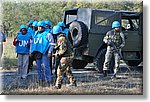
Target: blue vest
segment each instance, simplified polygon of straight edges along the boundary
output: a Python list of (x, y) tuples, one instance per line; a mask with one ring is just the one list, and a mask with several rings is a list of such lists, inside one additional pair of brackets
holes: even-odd
[(19, 40), (19, 42), (16, 46), (16, 53), (25, 54), (29, 54), (29, 47), (27, 45), (30, 41), (30, 35), (31, 37), (30, 33), (28, 33), (24, 35), (20, 32), (19, 32), (17, 36), (17, 40)]
[(33, 53), (35, 51), (41, 52), (41, 53), (45, 54), (47, 51), (50, 45), (48, 40), (46, 39), (46, 35), (49, 34), (45, 31), (41, 33), (40, 33), (37, 31), (36, 30), (34, 37), (33, 35), (33, 40), (31, 46), (31, 53)]

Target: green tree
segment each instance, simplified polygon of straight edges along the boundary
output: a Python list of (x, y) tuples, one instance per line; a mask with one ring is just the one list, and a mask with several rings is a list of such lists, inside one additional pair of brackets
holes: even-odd
[(51, 20), (51, 21), (53, 24), (53, 26), (57, 24), (60, 21), (62, 21), (63, 12), (68, 9), (73, 8), (89, 8), (100, 9), (119, 10), (139, 11), (142, 12), (143, 10), (143, 3), (139, 1), (140, 2), (128, 1), (123, 1), (119, 2), (115, 1), (106, 2), (106, 1), (97, 2), (91, 3), (93, 2), (86, 2), (83, 0), (77, 0), (73, 1), (71, 0), (67, 0), (67, 1), (43, 2), (21, 2), (23, 1), (15, 2), (3, 2), (3, 22), (4, 32), (9, 36), (11, 36), (16, 35), (19, 30), (19, 26), (22, 24), (27, 24), (30, 19), (37, 20)]

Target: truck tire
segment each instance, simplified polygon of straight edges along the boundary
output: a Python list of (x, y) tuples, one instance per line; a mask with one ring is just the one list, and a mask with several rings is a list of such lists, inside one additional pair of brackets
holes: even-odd
[(74, 59), (72, 63), (73, 70), (74, 69), (82, 69), (89, 63), (83, 60), (80, 60)]
[(73, 43), (73, 47), (77, 47), (83, 45), (83, 44), (87, 44), (88, 40), (88, 29), (86, 25), (82, 22), (78, 21), (74, 21), (70, 24), (69, 31), (70, 29), (71, 36)]
[[(98, 70), (101, 74), (103, 71), (103, 66), (105, 59), (105, 57), (106, 49), (101, 49), (98, 53), (96, 57), (95, 63), (96, 61), (96, 68), (97, 66), (96, 70)], [(113, 73), (114, 64), (115, 64), (113, 57), (110, 63), (109, 70), (110, 68), (109, 73)]]
[(70, 40), (71, 45), (73, 45), (73, 43), (70, 32), (69, 31), (68, 38), (69, 42)]

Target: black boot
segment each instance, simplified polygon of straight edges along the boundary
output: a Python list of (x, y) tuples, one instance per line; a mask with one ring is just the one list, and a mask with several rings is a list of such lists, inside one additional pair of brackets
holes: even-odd
[(107, 77), (107, 70), (104, 70), (103, 73), (103, 77)]
[(59, 84), (56, 86), (53, 87), (56, 89), (61, 89), (61, 85)]

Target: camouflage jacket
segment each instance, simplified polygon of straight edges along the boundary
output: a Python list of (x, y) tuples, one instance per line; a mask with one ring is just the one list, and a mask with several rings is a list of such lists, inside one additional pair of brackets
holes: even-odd
[(62, 57), (67, 57), (72, 56), (73, 53), (71, 45), (68, 39), (64, 36), (60, 36), (62, 35), (58, 36), (57, 43), (56, 47), (55, 45), (56, 53), (58, 54)]
[(124, 34), (121, 32), (116, 32), (113, 28), (113, 30), (107, 32), (107, 33), (103, 40), (105, 43), (108, 43), (108, 40), (114, 41), (113, 42), (116, 46), (117, 47), (121, 47), (121, 48), (125, 46), (125, 41)]

